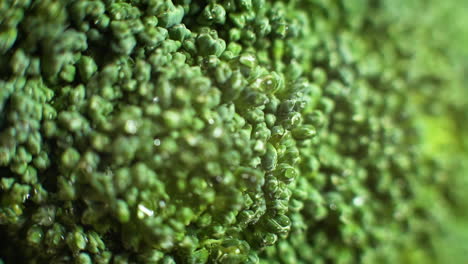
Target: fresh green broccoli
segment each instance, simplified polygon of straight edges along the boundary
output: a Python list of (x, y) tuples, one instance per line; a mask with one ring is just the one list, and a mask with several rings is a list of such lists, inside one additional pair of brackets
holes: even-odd
[[(395, 16), (395, 4), (382, 0), (268, 0), (5, 0), (0, 2), (0, 234), (4, 242), (0, 249), (0, 263), (74, 263), (81, 264), (262, 263), (430, 263), (438, 253), (434, 246), (450, 210), (442, 208), (447, 204), (462, 207), (463, 193), (447, 194), (453, 179), (463, 179), (461, 166), (468, 146), (437, 156), (442, 144), (456, 148), (466, 136), (468, 128), (454, 128), (466, 116), (467, 102), (446, 99), (435, 103), (430, 93), (448, 84), (457, 92), (465, 84), (461, 73), (452, 71), (450, 55), (440, 50), (451, 45), (442, 41), (418, 50), (419, 43), (432, 40), (428, 24), (410, 19), (417, 11), (403, 12), (401, 22)], [(434, 107), (448, 118), (434, 118)], [(400, 5), (409, 9), (417, 0)], [(458, 169), (457, 177), (446, 175)]]

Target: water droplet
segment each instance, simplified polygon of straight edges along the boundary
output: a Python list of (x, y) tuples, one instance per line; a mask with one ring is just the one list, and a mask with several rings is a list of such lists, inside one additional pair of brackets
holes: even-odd
[(198, 141), (197, 137), (196, 137), (192, 135), (188, 135), (186, 138), (187, 142), (190, 146), (195, 146), (198, 142)]
[(138, 211), (139, 209), (138, 214), (139, 218), (143, 218), (144, 216), (148, 216), (150, 217), (154, 215), (154, 211), (149, 209), (143, 205), (141, 204), (138, 205)]
[(256, 61), (256, 57), (251, 54), (243, 54), (239, 59), (240, 63), (249, 67), (253, 67)]
[(364, 204), (365, 200), (362, 196), (358, 196), (353, 199), (353, 204), (358, 207), (362, 206)]
[(217, 138), (221, 137), (221, 136), (223, 132), (222, 128), (218, 127), (214, 129), (213, 134), (214, 137)]
[(212, 118), (208, 120), (208, 123), (211, 125), (215, 124), (214, 123), (214, 118), (213, 120)]
[(161, 140), (157, 138), (155, 140), (154, 138), (153, 144), (156, 146), (160, 146), (161, 144)]
[(127, 122), (126, 120), (125, 126), (124, 128), (127, 133), (131, 134), (135, 134), (137, 131), (137, 122), (134, 120), (128, 120)]
[(28, 193), (24, 195), (23, 198), (23, 202), (29, 199), (30, 198), (30, 194)]

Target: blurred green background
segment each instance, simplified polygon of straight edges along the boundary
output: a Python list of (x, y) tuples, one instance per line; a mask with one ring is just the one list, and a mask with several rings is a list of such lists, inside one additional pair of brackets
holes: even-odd
[[(443, 181), (447, 187), (442, 194), (430, 190), (423, 190), (426, 194), (428, 206), (433, 206), (432, 214), (442, 226), (442, 232), (432, 241), (438, 255), (436, 259), (420, 257), (417, 252), (411, 252), (409, 263), (468, 263), (468, 86), (468, 1), (450, 0), (445, 1), (395, 0), (388, 0), (386, 8), (393, 21), (398, 21), (401, 28), (415, 28), (416, 33), (401, 40), (402, 44), (413, 50), (415, 67), (409, 74), (417, 75), (419, 71), (433, 72), (437, 76), (444, 76), (444, 82), (437, 85), (417, 88), (417, 92), (413, 94), (415, 102), (426, 110), (420, 120), (420, 125), (423, 136), (422, 140), (426, 153), (430, 153), (441, 165), (446, 168), (444, 175), (440, 175), (438, 180)], [(439, 195), (443, 197), (433, 197)]]

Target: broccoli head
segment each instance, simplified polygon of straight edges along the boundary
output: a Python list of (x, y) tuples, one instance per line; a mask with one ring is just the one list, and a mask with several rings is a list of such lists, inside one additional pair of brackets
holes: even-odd
[[(420, 51), (410, 44), (431, 39), (431, 34), (418, 32), (418, 24), (395, 20), (393, 6), (386, 1), (355, 0), (351, 1), (179, 0), (20, 0), (0, 2), (0, 174), (0, 234), (8, 242), (0, 247), (0, 263), (77, 263), (81, 264), (170, 263), (367, 263), (429, 262), (435, 253), (431, 238), (441, 230), (443, 213), (433, 213), (432, 208), (463, 199), (444, 196), (450, 186), (446, 173), (458, 165), (442, 163), (433, 149), (441, 144), (438, 138), (450, 138), (454, 121), (450, 119), (440, 137), (427, 132), (438, 122), (431, 111), (435, 108), (460, 119), (466, 105), (449, 100), (434, 104), (428, 93), (445, 84), (460, 88), (460, 74), (451, 72), (449, 54), (439, 53), (440, 47), (435, 44)], [(427, 56), (438, 60), (438, 70), (427, 66)], [(442, 143), (456, 147), (458, 140)]]

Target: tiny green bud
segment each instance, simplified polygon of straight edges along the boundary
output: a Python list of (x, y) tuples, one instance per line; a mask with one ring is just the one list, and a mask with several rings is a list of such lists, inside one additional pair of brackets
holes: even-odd
[(314, 126), (310, 125), (305, 125), (295, 128), (291, 131), (294, 138), (300, 140), (310, 139), (316, 135), (316, 130)]

